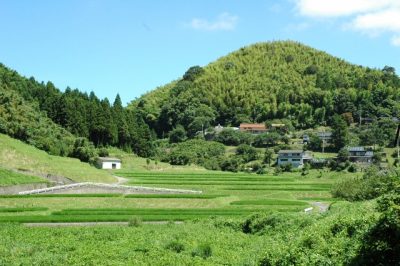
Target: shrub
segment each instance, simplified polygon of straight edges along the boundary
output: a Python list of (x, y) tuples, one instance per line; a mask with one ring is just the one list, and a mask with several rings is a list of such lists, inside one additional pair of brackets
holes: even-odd
[(140, 217), (134, 216), (130, 218), (128, 222), (128, 226), (131, 227), (138, 227), (142, 225), (142, 219)]
[(239, 169), (239, 164), (240, 166), (238, 159), (233, 157), (229, 157), (231, 158), (227, 158), (221, 162), (220, 167), (222, 171), (226, 171), (237, 172)]
[(72, 153), (68, 156), (72, 157), (77, 158), (84, 162), (88, 162), (92, 159), (97, 156), (97, 153), (93, 143), (89, 142), (86, 138), (77, 138), (74, 143)]
[(164, 247), (168, 250), (175, 251), (173, 252), (179, 253), (183, 251), (184, 251), (185, 248), (183, 244), (176, 240), (174, 240), (170, 242)]
[(353, 173), (357, 172), (357, 165), (355, 164), (351, 164), (348, 169), (349, 172)]
[(186, 131), (183, 126), (180, 125), (176, 126), (169, 134), (169, 142), (172, 143), (177, 143), (185, 141), (187, 137), (187, 135)]
[(193, 258), (194, 257), (197, 256), (202, 258), (205, 259), (206, 259), (212, 256), (212, 249), (210, 245), (211, 244), (203, 244), (205, 243), (198, 245), (192, 252), (191, 254)]
[(244, 162), (249, 162), (257, 159), (258, 155), (258, 153), (256, 149), (246, 144), (242, 144), (237, 147), (236, 154), (241, 156), (243, 158)]
[(332, 189), (332, 195), (335, 197), (342, 198), (351, 201), (367, 200), (376, 198), (384, 194), (393, 189), (394, 180), (397, 178), (397, 173), (393, 172), (378, 171), (378, 168), (372, 166), (365, 172), (362, 178), (351, 178), (342, 180), (335, 184)]
[(282, 172), (292, 172), (293, 167), (292, 164), (289, 163), (283, 164), (278, 167), (280, 168)]
[(108, 149), (103, 147), (102, 149), (101, 147), (98, 151), (98, 155), (101, 157), (105, 157), (109, 156), (109, 154)]

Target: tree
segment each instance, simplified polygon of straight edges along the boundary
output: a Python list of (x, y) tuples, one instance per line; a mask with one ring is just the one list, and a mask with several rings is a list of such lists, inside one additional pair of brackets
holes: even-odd
[(313, 134), (310, 134), (310, 138), (307, 144), (307, 149), (313, 151), (321, 151), (323, 142), (319, 137)]
[(347, 148), (343, 148), (339, 150), (338, 155), (338, 161), (341, 162), (345, 162), (349, 160), (350, 153), (349, 152)]
[(236, 154), (241, 156), (245, 162), (249, 162), (253, 160), (256, 160), (258, 156), (258, 154), (257, 150), (249, 145), (245, 144), (242, 144), (237, 147)]
[(193, 66), (189, 68), (183, 76), (183, 80), (190, 81), (194, 81), (196, 78), (204, 73), (204, 69), (202, 67), (198, 66)]
[(171, 131), (169, 135), (169, 142), (172, 143), (177, 143), (185, 141), (187, 137), (186, 131), (183, 126), (179, 125)]
[(341, 116), (336, 114), (333, 118), (332, 127), (332, 142), (334, 146), (334, 147), (337, 151), (346, 146), (349, 142), (349, 138), (348, 127), (346, 121)]
[(270, 149), (266, 149), (264, 155), (264, 157), (263, 162), (267, 164), (268, 166), (270, 165), (273, 158), (274, 152), (274, 151)]
[(77, 158), (84, 162), (88, 162), (92, 159), (97, 156), (96, 150), (92, 143), (90, 142), (85, 138), (77, 138), (73, 146), (73, 149), (70, 155), (72, 157)]
[(113, 119), (117, 128), (117, 135), (116, 139), (117, 139), (116, 143), (119, 147), (123, 148), (128, 146), (130, 136), (129, 133), (129, 128), (126, 121), (125, 112), (124, 108), (123, 108), (121, 99), (119, 95), (120, 94), (117, 94), (113, 104), (112, 109)]

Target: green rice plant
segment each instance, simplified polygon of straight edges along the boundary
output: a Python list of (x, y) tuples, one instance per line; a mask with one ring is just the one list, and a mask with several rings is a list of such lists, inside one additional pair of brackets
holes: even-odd
[(339, 200), (331, 197), (301, 197), (296, 199), (299, 199), (297, 200), (313, 201), (335, 201)]
[(217, 195), (199, 194), (130, 194), (123, 196), (126, 198), (173, 198), (195, 199), (212, 199), (220, 197), (226, 197), (229, 195)]
[(290, 200), (272, 199), (262, 199), (260, 200), (248, 200), (236, 201), (229, 203), (232, 205), (282, 205), (299, 206), (303, 206), (308, 205), (308, 203), (301, 201)]
[(49, 209), (45, 207), (24, 207), (6, 208), (0, 207), (0, 213), (6, 213), (23, 212), (40, 211), (45, 211)]

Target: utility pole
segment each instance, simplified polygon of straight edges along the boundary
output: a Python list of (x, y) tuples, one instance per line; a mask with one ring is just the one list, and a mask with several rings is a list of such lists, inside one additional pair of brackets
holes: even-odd
[(399, 146), (400, 136), (399, 137), (400, 133), (400, 123), (397, 128), (395, 140), (395, 144), (397, 149), (397, 158), (399, 161), (400, 157), (400, 150)]

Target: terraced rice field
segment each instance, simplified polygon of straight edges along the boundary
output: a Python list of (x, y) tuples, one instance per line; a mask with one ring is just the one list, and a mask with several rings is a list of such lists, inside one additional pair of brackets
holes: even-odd
[(330, 188), (337, 178), (327, 174), (322, 178), (317, 178), (311, 173), (309, 177), (303, 177), (298, 173), (284, 174), (280, 176), (247, 174), (239, 174), (219, 172), (209, 172), (192, 174), (186, 173), (156, 173), (146, 172), (138, 173), (118, 172), (118, 175), (127, 178), (130, 185), (143, 185), (153, 187), (158, 187), (201, 190), (203, 194), (133, 194), (129, 195), (117, 194), (86, 194), (8, 195), (0, 196), (0, 223), (15, 222), (19, 223), (62, 222), (95, 222), (128, 221), (134, 217), (138, 217), (144, 221), (180, 221), (207, 218), (214, 216), (234, 217), (245, 216), (255, 212), (266, 211), (295, 212), (301, 212), (306, 208), (311, 207), (313, 202), (332, 202), (333, 200), (330, 195)]

